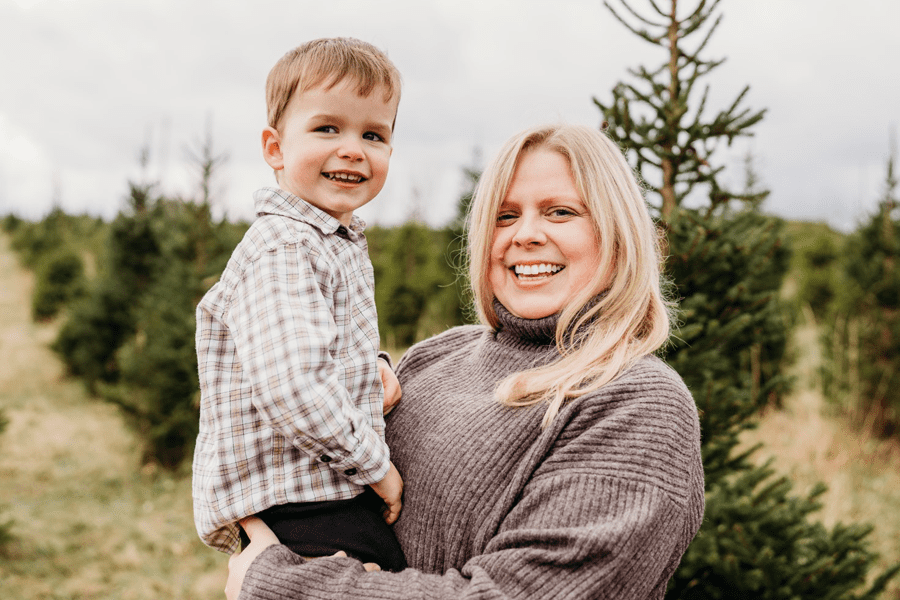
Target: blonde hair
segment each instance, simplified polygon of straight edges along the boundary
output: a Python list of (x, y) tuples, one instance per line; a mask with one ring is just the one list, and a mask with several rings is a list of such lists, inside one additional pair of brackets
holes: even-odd
[(292, 95), (300, 93), (325, 83), (328, 90), (348, 77), (357, 83), (356, 92), (363, 97), (367, 97), (378, 87), (383, 87), (385, 103), (395, 98), (399, 101), (401, 82), (400, 73), (384, 53), (369, 43), (353, 38), (324, 38), (307, 42), (286, 53), (271, 70), (266, 81), (267, 124), (276, 130)]
[(567, 159), (577, 189), (590, 214), (599, 243), (600, 263), (610, 268), (599, 269), (588, 286), (571, 299), (560, 315), (556, 331), (556, 345), (562, 356), (553, 363), (515, 373), (501, 382), (495, 394), (501, 402), (513, 406), (524, 406), (544, 402), (548, 403), (542, 427), (549, 425), (567, 400), (592, 392), (612, 381), (641, 357), (656, 351), (668, 340), (672, 307), (664, 298), (661, 288), (661, 236), (650, 216), (640, 188), (620, 149), (604, 133), (588, 127), (565, 124), (530, 128), (509, 140), (484, 172), (476, 188), (468, 222), (469, 275), (479, 321), (496, 329), (499, 325), (489, 280), (490, 257), (497, 216), (522, 154), (539, 148), (558, 152)]

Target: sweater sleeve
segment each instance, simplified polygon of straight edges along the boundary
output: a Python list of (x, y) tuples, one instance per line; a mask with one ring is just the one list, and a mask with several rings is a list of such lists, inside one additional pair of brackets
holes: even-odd
[(280, 545), (268, 549), (255, 560), (245, 578), (240, 600), (371, 598), (386, 599), (421, 599), (596, 598), (641, 599), (662, 596), (675, 543), (684, 525), (684, 511), (659, 489), (647, 485), (573, 471), (568, 474), (543, 477), (531, 484), (482, 554), (473, 557), (459, 570), (451, 569), (442, 575), (420, 573), (410, 568), (400, 573), (366, 573), (357, 560), (327, 557), (306, 562)]

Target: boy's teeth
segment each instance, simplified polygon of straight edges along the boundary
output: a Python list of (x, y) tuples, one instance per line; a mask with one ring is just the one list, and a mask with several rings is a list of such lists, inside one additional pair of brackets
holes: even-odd
[(539, 264), (523, 265), (515, 265), (514, 270), (516, 275), (529, 275), (554, 274), (563, 269), (564, 266), (544, 263)]
[(352, 174), (344, 173), (326, 173), (326, 177), (332, 180), (347, 182), (358, 183), (363, 179), (361, 176)]

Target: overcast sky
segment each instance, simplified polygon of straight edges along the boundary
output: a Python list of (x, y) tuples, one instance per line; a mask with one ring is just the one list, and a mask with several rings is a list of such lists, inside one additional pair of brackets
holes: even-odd
[[(269, 69), (285, 51), (310, 38), (353, 35), (385, 50), (402, 72), (404, 84), (390, 174), (381, 195), (359, 213), (368, 221), (393, 225), (416, 210), (435, 226), (451, 220), (463, 182), (462, 168), (473, 164), (476, 148), (487, 159), (511, 134), (536, 123), (562, 120), (596, 126), (601, 119), (591, 97), (609, 100), (612, 87), (640, 63), (654, 67), (666, 59), (662, 52), (630, 34), (595, 0), (0, 0), (0, 212), (40, 218), (57, 200), (67, 211), (113, 216), (122, 207), (129, 179), (150, 178), (166, 193), (192, 195), (197, 182), (185, 149), (198, 146), (210, 124), (215, 146), (229, 158), (215, 180), (216, 205), (232, 217), (252, 217), (252, 191), (274, 181), (260, 154), (260, 129), (265, 125), (264, 82)], [(882, 192), (891, 132), (900, 130), (900, 2), (894, 0), (722, 0), (723, 22), (707, 50), (707, 57), (728, 57), (712, 78), (711, 108), (723, 108), (749, 83), (745, 107), (769, 110), (753, 137), (722, 157), (732, 182), (742, 181), (740, 156), (751, 149), (764, 184), (772, 192), (765, 210), (789, 218), (824, 221), (848, 230), (873, 206)], [(143, 146), (150, 149), (149, 168), (142, 174), (138, 157)], [(631, 0), (634, 7), (647, 7), (647, 0)]]

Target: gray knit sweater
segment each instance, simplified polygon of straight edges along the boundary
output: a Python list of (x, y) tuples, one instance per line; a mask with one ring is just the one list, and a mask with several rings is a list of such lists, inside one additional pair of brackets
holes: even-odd
[(262, 599), (424, 598), (633, 599), (662, 598), (669, 578), (701, 524), (704, 502), (698, 416), (694, 402), (679, 376), (656, 357), (646, 357), (601, 390), (568, 403), (547, 430), (540, 430), (545, 406), (509, 408), (493, 399), (496, 383), (508, 374), (559, 357), (552, 343), (556, 319), (522, 320), (497, 307), (502, 324), (498, 334), (478, 325), (455, 328), (412, 347), (397, 367), (404, 398), (388, 419), (387, 440), (395, 463), (405, 480), (404, 508), (395, 530), (411, 568), (399, 573), (366, 573), (359, 562), (348, 558), (327, 558), (305, 561), (282, 546), (269, 547), (251, 564), (242, 589), (241, 600)]

